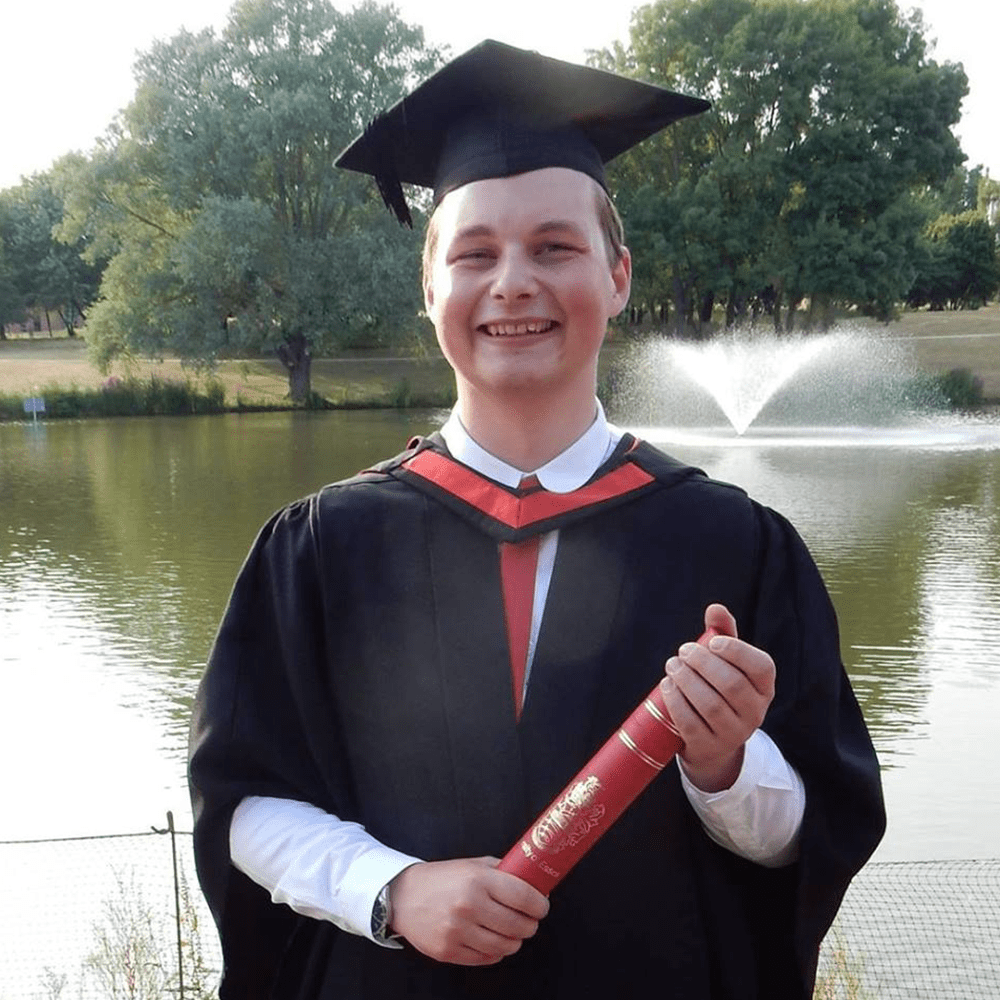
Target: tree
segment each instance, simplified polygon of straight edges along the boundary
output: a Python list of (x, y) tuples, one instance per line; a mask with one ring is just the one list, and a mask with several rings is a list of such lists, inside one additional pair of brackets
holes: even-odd
[(995, 230), (1000, 243), (1000, 181), (990, 179), (988, 171), (980, 177), (977, 198), (976, 208)]
[(929, 305), (932, 310), (980, 308), (1000, 291), (1000, 262), (995, 231), (982, 213), (973, 210), (957, 215), (941, 215), (928, 226), (921, 244), (920, 264), (915, 282), (908, 296), (908, 303), (914, 307)]
[(158, 43), (137, 61), (137, 94), (91, 160), (79, 168), (67, 187), (72, 221), (62, 231), (69, 238), (83, 225), (100, 233), (100, 246), (112, 256), (88, 330), (97, 361), (105, 366), (120, 353), (173, 353), (208, 364), (229, 351), (273, 351), (286, 367), (292, 399), (309, 399), (311, 352), (359, 339), (374, 343), (415, 324), (419, 303), (419, 251), (415, 235), (398, 233), (364, 179), (331, 168), (338, 151), (379, 111), (405, 93), (415, 77), (429, 72), (441, 59), (424, 45), (421, 29), (405, 25), (392, 10), (367, 1), (344, 15), (324, 0), (238, 0), (220, 38), (209, 30)]
[(634, 13), (629, 46), (600, 54), (598, 62), (675, 89), (709, 97), (714, 107), (707, 115), (678, 125), (623, 157), (612, 173), (622, 199), (631, 241), (657, 242), (642, 226), (672, 218), (660, 260), (650, 270), (669, 283), (678, 319), (693, 319), (695, 302), (708, 314), (714, 301), (725, 300), (728, 323), (758, 308), (771, 309), (779, 326), (782, 307), (790, 312), (806, 298), (820, 320), (836, 302), (851, 302), (882, 316), (914, 280), (911, 253), (923, 219), (910, 202), (912, 189), (943, 184), (963, 157), (950, 128), (957, 122), (967, 82), (961, 67), (929, 60), (919, 13), (903, 15), (893, 0), (659, 0)]
[(24, 320), (30, 311), (57, 312), (70, 337), (96, 297), (104, 264), (103, 259), (86, 260), (87, 238), (82, 234), (70, 244), (56, 240), (52, 232), (63, 222), (64, 205), (56, 189), (53, 172), (36, 175), (0, 193), (0, 324)]
[(957, 167), (949, 178), (939, 188), (927, 188), (918, 194), (921, 204), (925, 206), (928, 219), (947, 214), (956, 215), (979, 208), (980, 190), (984, 182), (988, 183), (988, 175), (983, 166), (980, 165), (970, 170), (963, 166)]
[[(23, 315), (21, 300), (16, 284), (13, 266), (9, 259), (4, 240), (0, 238), (0, 340), (6, 339), (6, 324), (20, 320)], [(0, 205), (0, 233), (5, 228), (5, 221), (2, 216), (3, 209)]]

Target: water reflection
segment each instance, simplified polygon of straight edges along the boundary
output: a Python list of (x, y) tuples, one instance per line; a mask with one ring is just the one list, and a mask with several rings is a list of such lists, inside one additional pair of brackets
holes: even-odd
[(1000, 809), (989, 777), (1000, 765), (993, 720), (1000, 709), (1000, 516), (997, 511), (1000, 456), (996, 432), (984, 448), (976, 428), (977, 447), (890, 447), (857, 441), (854, 447), (799, 447), (769, 437), (744, 439), (736, 449), (717, 439), (694, 446), (674, 441), (662, 445), (719, 478), (740, 483), (759, 499), (789, 515), (807, 541), (828, 584), (841, 622), (843, 656), (876, 742), (884, 770), (891, 825), (879, 856), (887, 859), (994, 856), (1000, 853)]
[(5, 760), (17, 760), (30, 747), (31, 769), (12, 768), (10, 801), (27, 805), (0, 816), (0, 839), (142, 829), (170, 808), (180, 817), (188, 815), (183, 756), (193, 693), (235, 573), (261, 522), (281, 504), (355, 471), (401, 446), (416, 428), (425, 431), (433, 415), (412, 422), (396, 412), (372, 415), (343, 414), (333, 422), (305, 414), (88, 422), (0, 427), (0, 652), (7, 720), (0, 737)]
[[(0, 839), (143, 829), (171, 807), (182, 822), (188, 811), (182, 760), (191, 698), (237, 568), (259, 526), (276, 507), (399, 450), (411, 434), (426, 431), (442, 418), (437, 413), (284, 414), (0, 426), (0, 660), (6, 692), (0, 752), (22, 764), (11, 769), (8, 802), (25, 804), (0, 816)], [(862, 441), (793, 445), (766, 435), (737, 444), (711, 437), (658, 440), (666, 449), (722, 479), (736, 482), (790, 517), (814, 551), (842, 620), (843, 653), (885, 764), (891, 819), (886, 857), (996, 856), (1000, 809), (992, 787), (1000, 756), (991, 721), (1000, 710), (1000, 450), (939, 443), (907, 448)]]

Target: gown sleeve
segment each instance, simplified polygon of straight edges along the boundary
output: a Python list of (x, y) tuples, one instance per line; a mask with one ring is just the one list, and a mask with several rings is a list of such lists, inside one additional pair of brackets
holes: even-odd
[(270, 984), (293, 937), (305, 930), (303, 917), (270, 903), (269, 894), (231, 865), (228, 833), (234, 809), (247, 796), (266, 796), (309, 802), (338, 816), (350, 815), (350, 789), (338, 777), (336, 732), (325, 665), (325, 623), (335, 616), (336, 601), (325, 591), (314, 499), (305, 499), (278, 512), (261, 530), (238, 576), (196, 697), (189, 746), (189, 776), (194, 818), (194, 848), (198, 876), (221, 936), (227, 996), (246, 998), (270, 995)]
[[(852, 877), (863, 866), (885, 832), (885, 817), (878, 760), (853, 691), (841, 662), (839, 632), (834, 608), (816, 565), (801, 538), (783, 517), (763, 507), (758, 510), (760, 568), (753, 616), (746, 638), (773, 655), (777, 671), (776, 695), (762, 726), (804, 781), (806, 796), (798, 862), (792, 868), (786, 888), (790, 898), (773, 912), (785, 914), (773, 924), (761, 948), (764, 953), (779, 947), (782, 936), (794, 942), (796, 966), (809, 978), (814, 973), (819, 946), (834, 917)], [(773, 962), (772, 968), (788, 968), (790, 963)]]

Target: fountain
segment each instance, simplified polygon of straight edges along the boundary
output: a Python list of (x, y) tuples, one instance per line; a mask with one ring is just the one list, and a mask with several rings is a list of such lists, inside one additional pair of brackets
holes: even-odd
[(659, 442), (722, 443), (729, 445), (903, 445), (934, 448), (999, 447), (1000, 433), (995, 422), (950, 414), (938, 391), (920, 374), (907, 342), (850, 323), (824, 335), (777, 336), (771, 333), (730, 333), (699, 344), (663, 338), (644, 343), (633, 350), (619, 372), (622, 389), (615, 394), (617, 420)]
[(767, 403), (787, 382), (833, 348), (837, 338), (801, 338), (783, 343), (772, 335), (766, 339), (749, 340), (732, 337), (711, 341), (700, 347), (684, 343), (671, 344), (671, 353), (678, 368), (712, 395), (738, 435), (744, 434)]

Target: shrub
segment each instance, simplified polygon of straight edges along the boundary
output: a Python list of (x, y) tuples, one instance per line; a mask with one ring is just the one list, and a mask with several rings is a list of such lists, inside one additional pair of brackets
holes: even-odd
[(956, 368), (943, 373), (936, 374), (922, 373), (909, 381), (905, 393), (905, 400), (913, 408), (919, 410), (955, 410), (975, 408), (983, 403), (983, 386), (982, 379), (974, 375), (968, 368)]
[(973, 408), (982, 404), (983, 400), (983, 384), (982, 379), (974, 376), (968, 368), (955, 368), (937, 377), (939, 389), (953, 409)]

